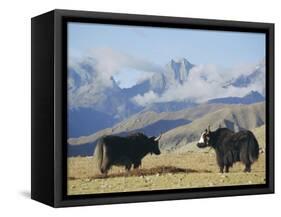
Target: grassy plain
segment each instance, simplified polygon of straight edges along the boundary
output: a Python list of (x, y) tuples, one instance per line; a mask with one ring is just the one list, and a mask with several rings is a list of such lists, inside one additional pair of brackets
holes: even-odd
[[(198, 149), (194, 143), (190, 143), (185, 146), (170, 152), (163, 153), (159, 156), (151, 155), (146, 156), (142, 162), (142, 168), (126, 172), (124, 168), (120, 167), (113, 167), (109, 172), (108, 176), (104, 177), (100, 175), (96, 165), (96, 161), (95, 157), (72, 157), (68, 158), (68, 194), (71, 195), (101, 193), (134, 191), (143, 191), (169, 189), (207, 187), (237, 185), (244, 185), (261, 184), (265, 183), (265, 153), (261, 153), (259, 159), (252, 166), (252, 173), (243, 173), (244, 166), (240, 163), (236, 163), (228, 174), (220, 174), (218, 168), (214, 151), (209, 149)], [(260, 146), (264, 151), (265, 145), (265, 125), (252, 130), (258, 141)]]
[(221, 175), (218, 171), (215, 159), (215, 155), (213, 151), (207, 152), (189, 152), (183, 153), (167, 153), (157, 156), (148, 156), (143, 159), (142, 168), (137, 170), (133, 170), (127, 173), (122, 167), (113, 167), (106, 178), (100, 175), (95, 165), (95, 159), (91, 157), (76, 157), (68, 159), (68, 195), (115, 192), (138, 191), (154, 190), (180, 188), (188, 188), (205, 187), (220, 186), (235, 185), (260, 184), (265, 183), (265, 154), (261, 154), (259, 160), (253, 164), (252, 173), (243, 173), (243, 164), (237, 163), (231, 168), (229, 173)]

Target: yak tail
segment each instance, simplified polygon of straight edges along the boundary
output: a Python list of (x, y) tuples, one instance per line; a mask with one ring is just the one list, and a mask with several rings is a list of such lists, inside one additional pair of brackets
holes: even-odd
[(97, 166), (100, 171), (101, 169), (101, 167), (103, 159), (103, 142), (101, 138), (97, 143), (95, 150), (94, 155), (97, 161)]
[(249, 159), (251, 162), (252, 163), (258, 159), (259, 155), (259, 146), (258, 142), (256, 138), (252, 132), (250, 132), (248, 143), (248, 149)]

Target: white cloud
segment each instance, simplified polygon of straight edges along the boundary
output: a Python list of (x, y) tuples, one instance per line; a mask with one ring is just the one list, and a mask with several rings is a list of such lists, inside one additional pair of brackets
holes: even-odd
[(116, 74), (121, 70), (124, 68), (129, 68), (141, 71), (148, 72), (159, 72), (163, 70), (158, 66), (149, 61), (139, 58), (137, 58), (131, 55), (114, 50), (110, 48), (99, 48), (101, 49), (96, 49), (92, 51), (90, 55), (95, 59), (97, 63), (96, 66), (96, 70), (100, 73), (98, 73), (102, 78), (102, 80), (107, 81), (105, 82), (110, 81), (110, 78)]
[[(107, 89), (114, 87), (114, 83), (112, 79), (115, 76), (121, 85), (123, 79), (129, 79), (125, 76), (120, 74), (123, 69), (127, 69), (127, 73), (131, 71), (139, 76), (135, 78), (135, 83), (139, 83), (144, 80), (152, 76), (156, 73), (163, 73), (164, 69), (149, 61), (141, 58), (138, 58), (128, 54), (108, 48), (101, 48), (90, 51), (85, 57), (78, 58), (70, 58), (69, 63), (68, 93), (69, 107), (91, 107), (102, 100)], [(265, 84), (265, 78), (264, 73), (247, 87), (242, 87), (227, 86), (227, 84), (242, 75), (248, 75), (255, 70), (256, 65), (250, 65), (236, 66), (230, 69), (222, 68), (211, 64), (206, 65), (199, 65), (192, 68), (189, 74), (188, 79), (185, 83), (181, 84), (174, 82), (167, 81), (167, 89), (160, 95), (150, 90), (146, 93), (142, 95), (133, 96), (132, 101), (141, 106), (145, 106), (152, 103), (187, 100), (192, 100), (199, 103), (214, 98), (218, 98), (232, 96), (236, 96), (241, 97), (253, 90), (264, 94)]]
[(172, 101), (191, 100), (199, 103), (207, 101), (214, 98), (230, 97), (231, 96), (239, 97), (243, 97), (251, 91), (257, 91), (263, 94), (265, 85), (264, 82), (264, 76), (263, 74), (247, 87), (242, 87), (226, 86), (227, 82), (234, 79), (239, 77), (241, 75), (247, 75), (253, 71), (255, 67), (246, 66), (239, 68), (235, 71), (234, 69), (226, 69), (220, 68), (214, 65), (199, 65), (192, 68), (189, 75), (189, 79), (185, 83), (181, 84), (174, 84), (164, 91), (164, 93), (160, 96), (150, 91), (141, 96), (141, 94), (133, 98), (133, 101), (140, 105), (146, 105), (151, 103), (168, 102)]
[[(69, 93), (68, 91), (69, 105), (71, 107), (88, 107), (96, 103), (96, 100), (100, 98), (104, 91), (109, 87), (113, 87), (114, 83), (112, 79), (114, 75), (117, 75), (123, 68), (132, 69), (132, 74), (134, 70), (143, 71), (137, 79), (136, 82), (141, 82), (139, 81), (152, 76), (156, 72), (160, 72), (162, 68), (154, 64), (149, 61), (139, 58), (108, 48), (100, 48), (93, 50), (83, 57), (77, 58), (70, 58), (68, 68), (73, 70), (72, 75), (70, 72), (68, 80), (69, 87), (68, 85)], [(77, 83), (78, 79), (80, 83)], [(76, 82), (75, 81), (75, 76), (76, 78)]]
[(132, 100), (132, 101), (137, 103), (138, 104), (142, 106), (145, 106), (152, 103), (157, 101), (159, 98), (158, 94), (157, 94), (153, 91), (149, 90), (151, 91), (149, 91), (142, 95), (138, 94), (138, 95), (133, 97)]

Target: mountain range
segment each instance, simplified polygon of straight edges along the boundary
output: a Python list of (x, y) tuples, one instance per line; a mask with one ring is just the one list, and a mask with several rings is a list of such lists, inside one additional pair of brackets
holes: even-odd
[(262, 102), (249, 105), (209, 104), (207, 103), (199, 105), (193, 108), (190, 108), (175, 112), (165, 112), (159, 113), (152, 111), (145, 111), (134, 115), (110, 128), (104, 129), (88, 136), (84, 136), (76, 138), (68, 138), (68, 156), (87, 155), (92, 155), (97, 141), (101, 136), (114, 134), (117, 135), (127, 135), (133, 132), (142, 132), (149, 136), (163, 134), (160, 141), (160, 146), (162, 150), (174, 150), (197, 140), (204, 129), (210, 124), (213, 130), (220, 126), (223, 127), (227, 127), (235, 131), (243, 129), (252, 129), (260, 126), (265, 123), (265, 103)]
[[(95, 61), (85, 60), (78, 62), (74, 65), (69, 65), (69, 75), (68, 96), (69, 100), (68, 119), (68, 136), (69, 138), (89, 135), (106, 128), (110, 128), (116, 124), (125, 120), (135, 114), (152, 111), (157, 113), (166, 112), (175, 112), (189, 108), (195, 108), (201, 103), (189, 97), (180, 99), (174, 98), (168, 100), (156, 101), (175, 87), (181, 87), (189, 84), (191, 77), (197, 66), (191, 63), (187, 59), (183, 58), (179, 60), (172, 60), (167, 63), (162, 71), (154, 74), (129, 88), (120, 88), (112, 75), (108, 80), (106, 85), (99, 81), (99, 75), (96, 69)], [(249, 87), (258, 80), (260, 82), (264, 82), (265, 64), (264, 59), (252, 69), (244, 75), (232, 78), (219, 84), (222, 88), (227, 88), (231, 87), (238, 88), (244, 88)], [(264, 89), (260, 92), (250, 90), (243, 96), (239, 97), (235, 96), (219, 97), (214, 96), (214, 98), (208, 100), (203, 103), (212, 104), (249, 104), (264, 101)], [(143, 97), (150, 94), (156, 96), (156, 100), (146, 104), (138, 103), (134, 100), (138, 97)], [(199, 78), (208, 82), (214, 82), (208, 80), (208, 74), (204, 73)]]
[(220, 127), (226, 127), (236, 132), (247, 129), (250, 130), (265, 124), (265, 106), (264, 102), (248, 105), (235, 105), (230, 107), (226, 107), (213, 112), (207, 114), (195, 120), (191, 123), (187, 125), (183, 125), (173, 129), (167, 132), (162, 136), (160, 144), (161, 148), (166, 150), (175, 149), (195, 141), (198, 141), (202, 132), (209, 125), (211, 126), (211, 130), (215, 130)]

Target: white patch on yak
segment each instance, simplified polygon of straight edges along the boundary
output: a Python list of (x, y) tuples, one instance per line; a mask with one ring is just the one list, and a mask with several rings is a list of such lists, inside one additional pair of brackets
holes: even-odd
[(201, 135), (200, 140), (199, 139), (198, 143), (204, 143), (204, 137), (205, 133), (204, 131)]

